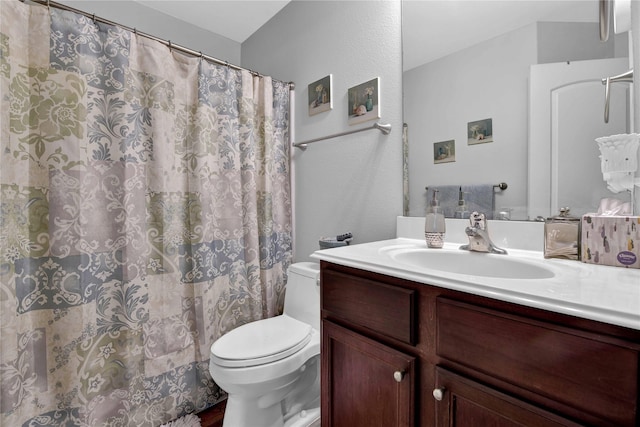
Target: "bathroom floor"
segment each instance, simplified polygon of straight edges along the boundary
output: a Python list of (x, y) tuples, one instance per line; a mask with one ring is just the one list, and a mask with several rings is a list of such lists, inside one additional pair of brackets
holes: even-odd
[(224, 415), (224, 411), (226, 407), (226, 400), (225, 400), (208, 409), (197, 414), (200, 418), (201, 422), (201, 427), (222, 427), (222, 424)]

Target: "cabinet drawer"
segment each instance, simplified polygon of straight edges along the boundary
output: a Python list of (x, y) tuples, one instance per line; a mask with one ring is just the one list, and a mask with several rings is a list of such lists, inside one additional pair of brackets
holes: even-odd
[(390, 285), (329, 270), (323, 270), (321, 286), (322, 310), (326, 314), (369, 329), (408, 344), (415, 345), (416, 339), (416, 321), (415, 316), (416, 292), (412, 290)]
[(639, 367), (638, 347), (624, 341), (592, 334), (442, 298), (437, 299), (437, 330), (436, 349), (438, 356), (471, 368), (476, 371), (534, 393), (539, 396), (591, 415), (613, 425), (636, 426)]

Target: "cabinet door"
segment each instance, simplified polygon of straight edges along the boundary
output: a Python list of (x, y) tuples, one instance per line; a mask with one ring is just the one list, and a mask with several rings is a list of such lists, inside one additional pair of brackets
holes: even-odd
[(506, 383), (511, 392), (539, 405), (570, 416), (591, 425), (638, 427), (639, 350), (637, 344), (590, 332), (561, 326), (444, 298), (437, 298), (437, 327), (436, 350), (438, 357), (489, 376), (495, 380)]
[(413, 426), (415, 417), (414, 400), (415, 377), (414, 358), (324, 319), (322, 326), (322, 427), (374, 427)]
[(436, 426), (443, 427), (474, 427), (481, 426), (504, 427), (531, 426), (539, 427), (578, 426), (577, 424), (507, 395), (436, 366), (436, 388), (433, 393), (436, 400)]

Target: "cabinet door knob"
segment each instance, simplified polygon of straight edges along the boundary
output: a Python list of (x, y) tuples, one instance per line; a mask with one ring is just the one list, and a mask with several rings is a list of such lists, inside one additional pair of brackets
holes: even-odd
[(435, 388), (432, 393), (434, 398), (438, 401), (442, 401), (444, 397), (445, 390), (447, 390), (443, 387), (439, 387), (441, 388)]
[(403, 380), (405, 373), (404, 371), (395, 371), (393, 375), (394, 378), (396, 382), (400, 382)]

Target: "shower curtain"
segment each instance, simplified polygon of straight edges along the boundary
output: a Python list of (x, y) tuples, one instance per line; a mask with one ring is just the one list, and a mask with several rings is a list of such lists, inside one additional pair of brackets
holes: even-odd
[(0, 34), (0, 426), (156, 426), (183, 415), (206, 408), (224, 396), (208, 373), (209, 347), (215, 339), (243, 323), (278, 314), (282, 308), (286, 270), (292, 259), (288, 131), (289, 84), (181, 54), (164, 44), (71, 12), (13, 1), (2, 1)]

